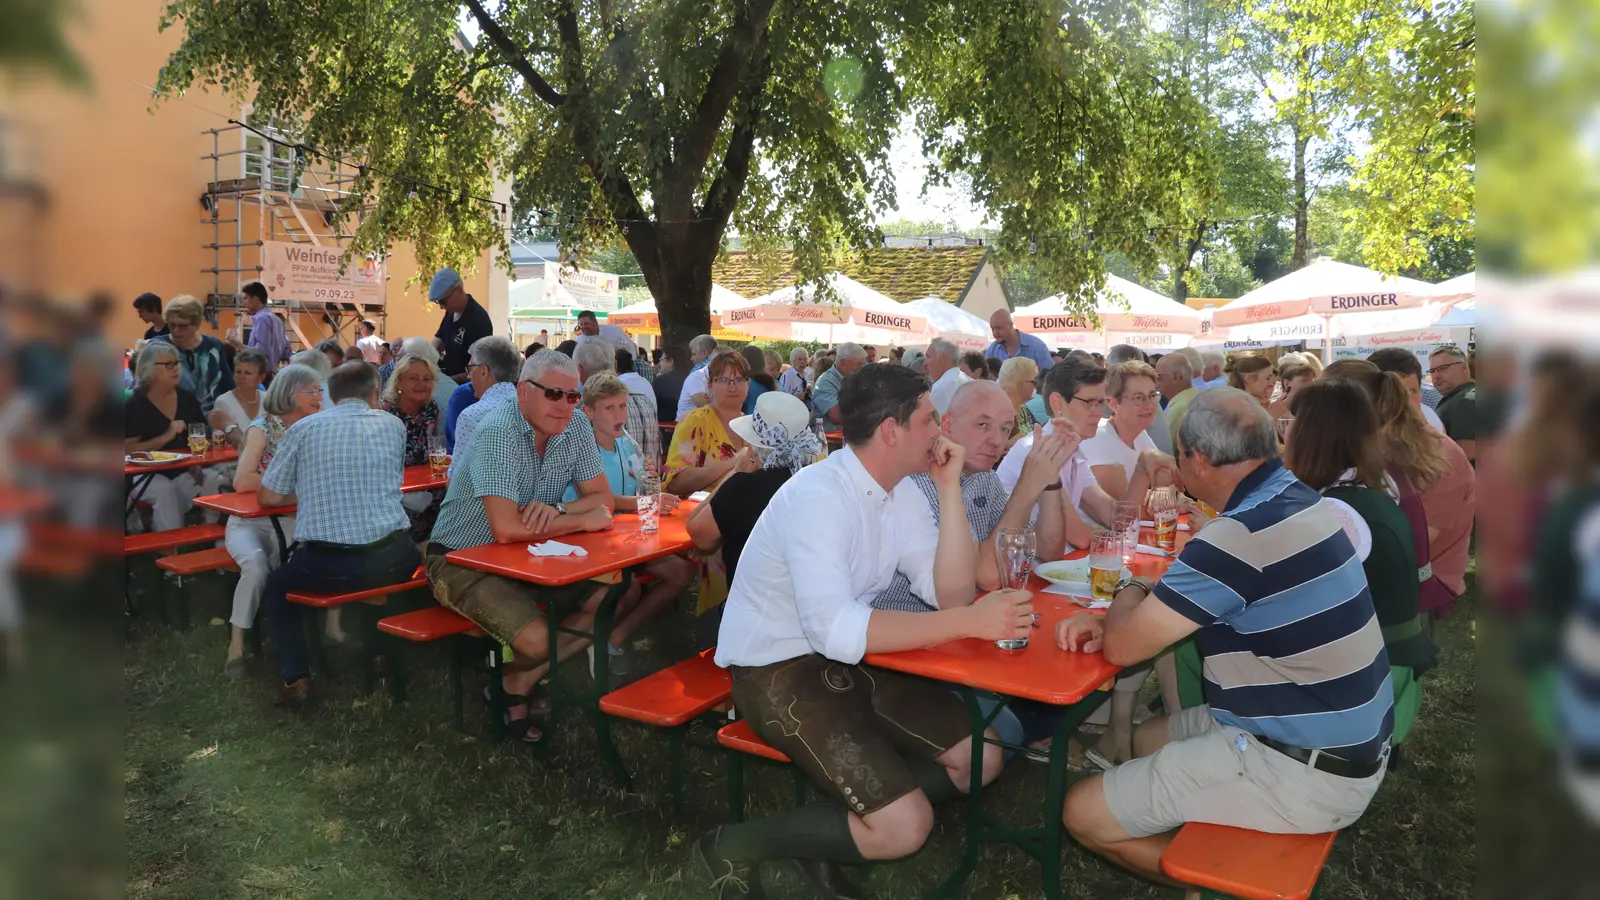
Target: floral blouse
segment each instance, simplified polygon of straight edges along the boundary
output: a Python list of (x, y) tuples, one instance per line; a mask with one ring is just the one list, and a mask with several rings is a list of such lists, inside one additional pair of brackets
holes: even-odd
[(708, 405), (694, 410), (678, 422), (673, 434), (666, 465), (663, 487), (669, 487), (677, 474), (683, 470), (732, 459), (737, 452), (731, 437), (712, 407)]
[(430, 399), (415, 416), (410, 416), (403, 412), (398, 404), (384, 403), (383, 408), (400, 419), (406, 428), (406, 438), (404, 454), (404, 465), (408, 467), (426, 464), (428, 460), (429, 439), (439, 434), (439, 408), (437, 402)]
[(279, 416), (268, 414), (260, 415), (250, 423), (250, 428), (261, 428), (264, 432), (266, 440), (258, 465), (257, 473), (265, 473), (273, 457), (276, 446), (287, 427)]

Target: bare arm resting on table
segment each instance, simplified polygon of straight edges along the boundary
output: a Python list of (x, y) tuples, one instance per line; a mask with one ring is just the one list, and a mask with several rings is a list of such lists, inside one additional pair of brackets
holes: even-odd
[(966, 606), (926, 613), (872, 610), (866, 640), (866, 653), (888, 653), (919, 649), (965, 638), (996, 640), (1030, 635), (1033, 626), (1031, 594), (1025, 591), (993, 591)]

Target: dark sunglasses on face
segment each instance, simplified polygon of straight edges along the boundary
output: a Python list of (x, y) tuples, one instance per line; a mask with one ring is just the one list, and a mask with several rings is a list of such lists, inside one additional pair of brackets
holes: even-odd
[(582, 397), (582, 391), (569, 391), (559, 388), (547, 387), (531, 379), (527, 379), (523, 383), (529, 384), (542, 391), (546, 399), (553, 402), (558, 401), (565, 397), (567, 404), (574, 405), (579, 403)]

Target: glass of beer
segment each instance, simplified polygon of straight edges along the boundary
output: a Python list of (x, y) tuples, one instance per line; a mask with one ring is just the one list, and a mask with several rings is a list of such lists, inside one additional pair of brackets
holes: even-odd
[(661, 504), (661, 491), (660, 482), (655, 473), (646, 469), (639, 474), (638, 491), (636, 498), (636, 510), (639, 520), (641, 533), (650, 534), (657, 533), (659, 529), (659, 519)]
[(1094, 600), (1108, 601), (1113, 598), (1116, 586), (1120, 580), (1123, 567), (1123, 551), (1124, 534), (1105, 529), (1098, 529), (1092, 533), (1090, 545), (1091, 590)]
[(1156, 548), (1170, 553), (1175, 550), (1177, 523), (1179, 512), (1179, 494), (1176, 488), (1171, 487), (1155, 488), (1150, 493), (1150, 504), (1154, 526)]
[(210, 446), (209, 433), (209, 426), (204, 423), (191, 423), (188, 427), (188, 443), (191, 454), (202, 455), (206, 453)]
[[(1033, 528), (1024, 527), (1002, 529), (996, 537), (995, 547), (1001, 589), (1025, 590), (1034, 564), (1036, 548), (1036, 537)], [(1028, 646), (1029, 638), (1025, 637), (997, 640), (996, 645), (1003, 650), (1019, 650)]]
[(1294, 420), (1295, 416), (1285, 416), (1277, 419), (1276, 422), (1279, 441), (1283, 444), (1287, 444)]
[(1121, 537), (1122, 566), (1131, 566), (1137, 550), (1139, 531), (1140, 512), (1139, 503), (1132, 501), (1117, 501), (1113, 507), (1112, 531)]
[(446, 477), (450, 466), (450, 457), (447, 449), (445, 437), (435, 436), (428, 439), (428, 456), (430, 471), (433, 477), (437, 478)]

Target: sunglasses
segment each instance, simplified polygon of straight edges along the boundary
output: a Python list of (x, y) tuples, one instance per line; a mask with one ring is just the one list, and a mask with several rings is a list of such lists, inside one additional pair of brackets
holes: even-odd
[(569, 391), (559, 388), (548, 387), (528, 378), (523, 383), (531, 385), (542, 391), (547, 400), (554, 402), (564, 398), (569, 405), (577, 405), (582, 398), (582, 391)]

